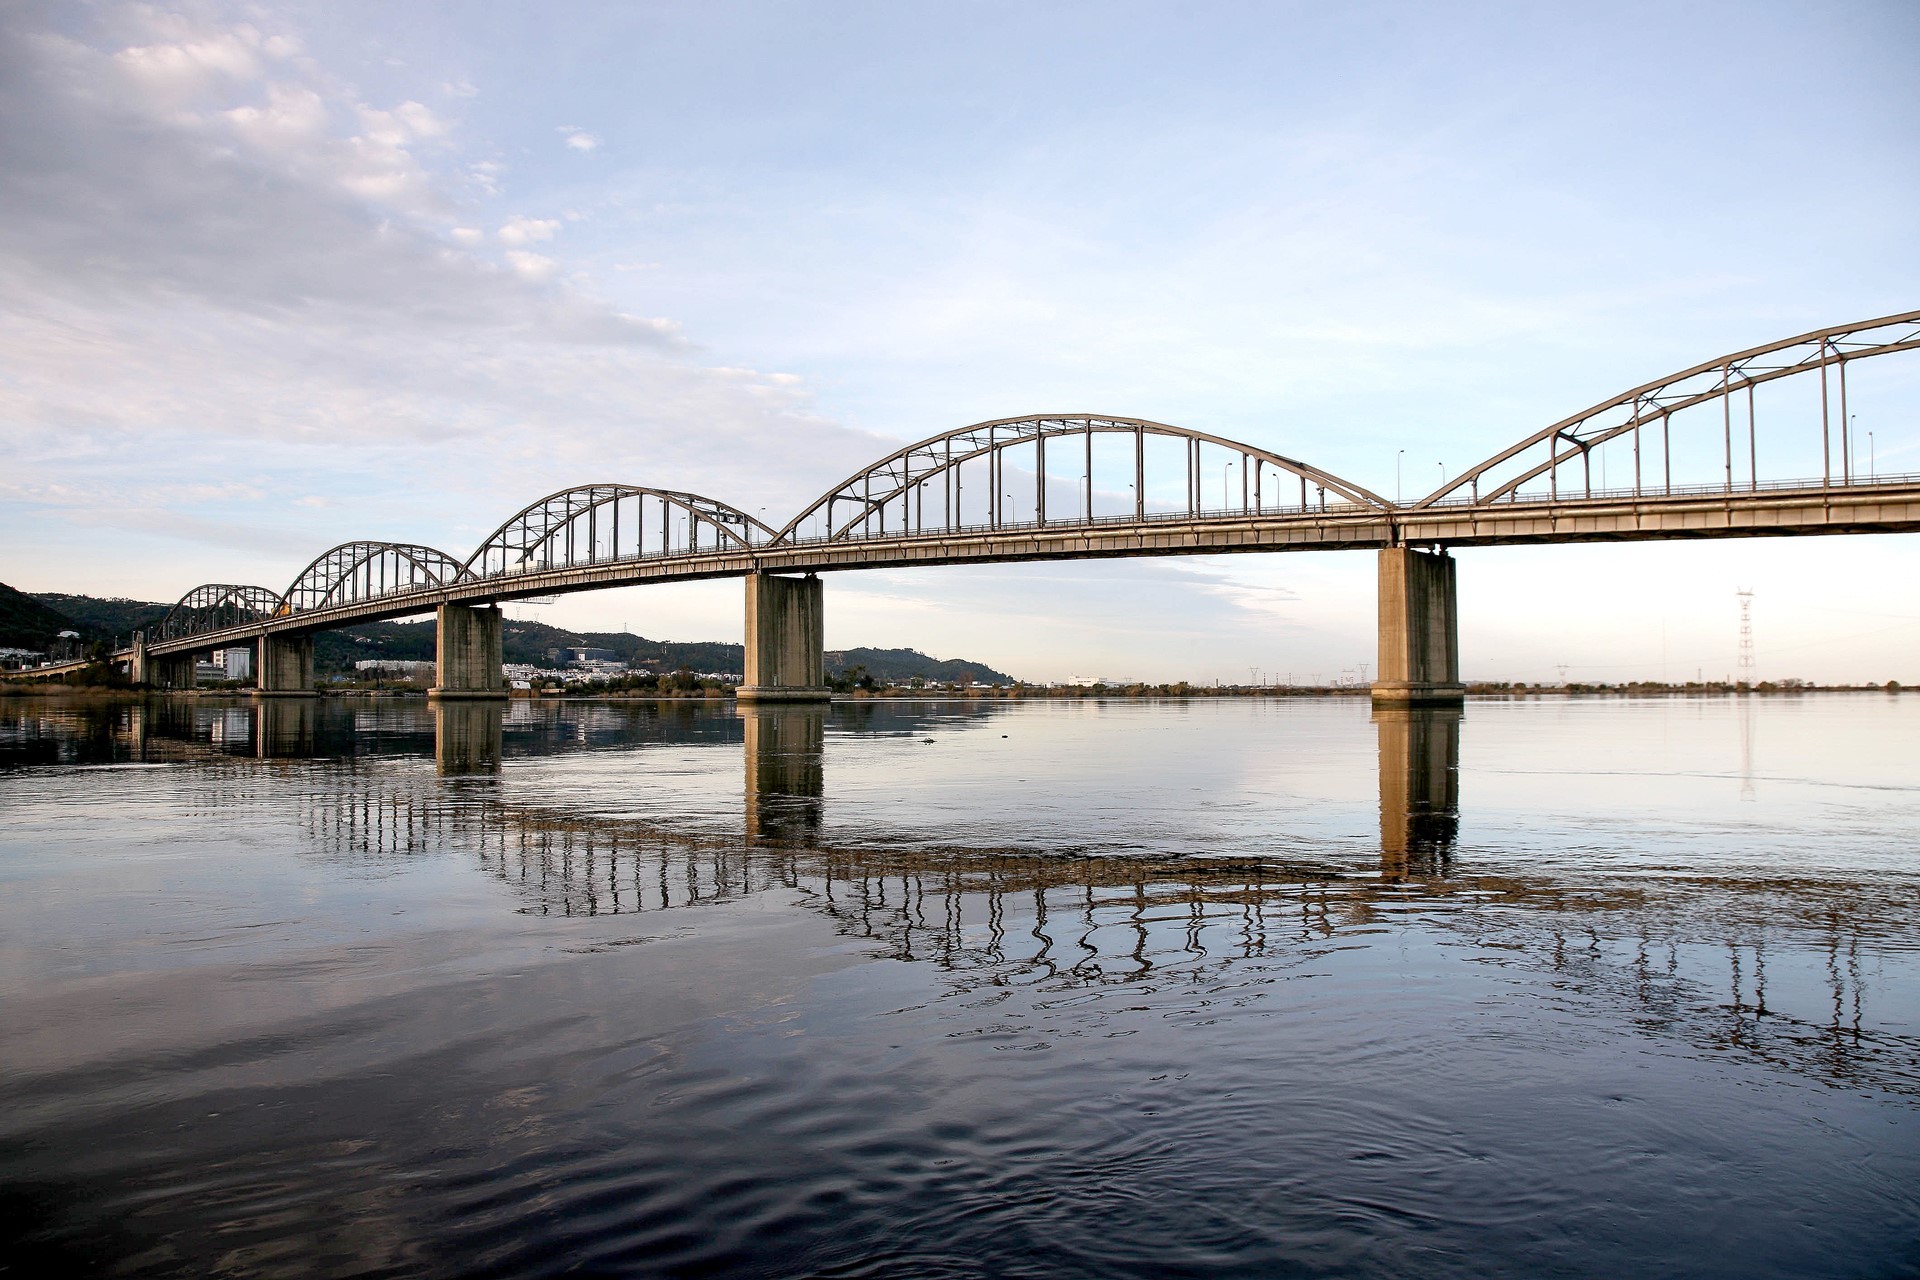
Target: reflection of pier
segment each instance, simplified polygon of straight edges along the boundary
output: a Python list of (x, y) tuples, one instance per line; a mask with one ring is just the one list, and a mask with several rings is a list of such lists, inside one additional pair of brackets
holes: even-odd
[(498, 774), (501, 766), (505, 706), (499, 700), (435, 699), (432, 709), (435, 726), (435, 759), (438, 772), (443, 776)]
[(824, 750), (827, 707), (817, 704), (771, 702), (739, 707), (745, 730), (744, 762), (745, 830), (749, 841), (796, 842), (818, 837), (824, 818)]
[(1387, 876), (1446, 874), (1458, 825), (1459, 792), (1458, 784), (1461, 708), (1444, 706), (1415, 707), (1378, 705), (1372, 713), (1378, 736), (1382, 871)]

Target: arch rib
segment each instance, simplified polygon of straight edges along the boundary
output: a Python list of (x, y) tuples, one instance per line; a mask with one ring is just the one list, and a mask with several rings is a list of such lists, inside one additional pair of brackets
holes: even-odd
[[(796, 532), (809, 520), (826, 512), (829, 541), (843, 540), (874, 511), (964, 464), (1011, 448), (1060, 437), (1087, 436), (1095, 435), (1132, 433), (1185, 440), (1193, 448), (1206, 444), (1241, 455), (1245, 459), (1298, 477), (1354, 505), (1384, 512), (1393, 504), (1359, 485), (1324, 470), (1243, 442), (1150, 420), (1103, 415), (1063, 414), (1026, 416), (993, 420), (934, 435), (899, 449), (835, 485), (795, 516), (775, 537), (775, 541), (794, 541)], [(833, 521), (834, 508), (841, 503), (854, 504), (857, 514), (836, 526)], [(1037, 481), (1044, 502), (1044, 477)]]
[[(317, 557), (304, 568), (281, 597), (280, 616), (319, 609), (349, 599), (363, 599), (404, 590), (453, 585), (465, 576), (462, 564), (446, 553), (421, 544), (357, 541), (338, 545)], [(397, 576), (390, 588), (383, 579), (381, 586), (362, 595), (341, 596), (342, 587), (353, 588), (355, 575), (386, 557), (392, 557)]]
[(157, 628), (160, 639), (178, 639), (272, 616), (280, 609), (282, 597), (265, 587), (229, 584), (204, 584), (190, 591), (171, 607)]
[[(472, 577), (488, 577), (515, 572), (531, 563), (535, 554), (584, 517), (590, 519), (600, 510), (628, 499), (651, 499), (684, 513), (695, 527), (703, 526), (714, 530), (716, 543), (726, 542), (744, 549), (771, 538), (774, 532), (762, 522), (738, 508), (698, 494), (616, 483), (578, 485), (548, 495), (521, 509), (495, 529), (462, 564), (462, 571)], [(635, 528), (636, 547), (642, 546), (643, 532)], [(497, 553), (501, 566), (494, 570), (489, 562)]]
[[(1769, 382), (1870, 357), (1920, 349), (1920, 311), (1910, 311), (1810, 332), (1716, 358), (1626, 391), (1547, 427), (1470, 468), (1412, 505), (1410, 509), (1428, 508), (1465, 488), (1473, 492), (1476, 506), (1514, 497), (1522, 486), (1544, 475), (1555, 476), (1562, 465), (1606, 442), (1651, 424), (1663, 423), (1682, 410), (1723, 399)], [(1547, 444), (1547, 459), (1524, 469), (1486, 494), (1479, 493), (1479, 482), (1498, 467), (1543, 444)], [(1896, 332), (1880, 339), (1865, 336), (1890, 329)], [(1616, 421), (1607, 416), (1625, 409), (1625, 418)], [(1768, 362), (1767, 358), (1793, 352), (1784, 360)]]

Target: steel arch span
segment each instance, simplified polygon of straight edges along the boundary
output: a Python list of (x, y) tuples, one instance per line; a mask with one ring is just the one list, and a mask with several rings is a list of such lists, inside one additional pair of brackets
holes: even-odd
[[(926, 534), (1057, 528), (1170, 519), (1188, 520), (1338, 509), (1384, 513), (1393, 505), (1357, 484), (1310, 465), (1237, 441), (1150, 420), (1072, 413), (991, 420), (933, 436), (898, 450), (831, 488), (780, 531), (777, 542), (850, 542)], [(1220, 503), (1210, 507), (1212, 467), (1220, 467)], [(1125, 437), (1117, 450), (1099, 437)]]
[(282, 616), (455, 585), (466, 576), (462, 564), (446, 553), (420, 544), (357, 541), (338, 545), (315, 559), (300, 572), (284, 594), (278, 614)]
[[(1632, 389), (1557, 422), (1463, 472), (1407, 509), (1414, 510), (1464, 502), (1473, 505), (1601, 497), (1658, 497), (1849, 485), (1883, 480), (1870, 461), (1863, 475), (1849, 410), (1848, 367), (1867, 358), (1920, 349), (1920, 311), (1911, 311), (1808, 333), (1720, 357)], [(1801, 375), (1818, 381), (1817, 396), (1803, 395), (1793, 431), (1761, 430), (1757, 388)], [(1615, 458), (1626, 485), (1608, 485), (1606, 462)], [(1601, 463), (1601, 484), (1595, 488), (1594, 465)], [(1759, 460), (1763, 451), (1770, 455), (1766, 469)]]
[[(523, 508), (492, 533), (462, 565), (463, 572), (476, 578), (492, 578), (624, 560), (735, 548), (748, 549), (772, 539), (774, 531), (744, 511), (702, 495), (633, 485), (606, 483), (577, 486), (551, 494)], [(702, 545), (701, 530), (711, 530), (711, 545)]]
[(227, 584), (205, 584), (187, 593), (167, 613), (156, 630), (159, 638), (165, 640), (188, 638), (195, 635), (220, 631), (273, 617), (281, 608), (282, 596), (264, 587)]

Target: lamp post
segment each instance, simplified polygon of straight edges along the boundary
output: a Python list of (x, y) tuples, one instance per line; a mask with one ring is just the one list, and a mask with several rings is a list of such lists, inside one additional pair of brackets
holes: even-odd
[(1396, 506), (1402, 501), (1402, 466), (1405, 449), (1399, 449), (1396, 456)]

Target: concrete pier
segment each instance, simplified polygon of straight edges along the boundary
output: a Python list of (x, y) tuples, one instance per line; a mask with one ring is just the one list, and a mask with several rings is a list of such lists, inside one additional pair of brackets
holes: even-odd
[(195, 687), (197, 677), (194, 656), (189, 654), (153, 655), (143, 655), (147, 683), (158, 689), (183, 690)]
[(503, 674), (502, 613), (495, 605), (472, 606), (448, 604), (437, 609), (436, 685), (428, 691), (431, 698), (505, 698), (509, 694)]
[(1380, 822), (1383, 873), (1391, 879), (1410, 874), (1439, 874), (1445, 872), (1458, 826), (1458, 778), (1460, 731), (1463, 712), (1460, 706), (1377, 705), (1372, 715), (1378, 733)]
[(744, 723), (745, 823), (749, 840), (774, 842), (805, 841), (818, 835), (824, 811), (823, 732), (829, 708), (822, 704), (784, 705), (777, 702), (770, 705), (744, 705), (737, 709)]
[(314, 642), (311, 634), (298, 635), (270, 634), (261, 637), (257, 643), (255, 696), (313, 696), (316, 692), (314, 678)]
[(132, 636), (128, 671), (129, 681), (137, 686), (150, 683), (144, 632), (136, 630)]
[(1374, 702), (1388, 704), (1459, 703), (1465, 696), (1459, 673), (1455, 563), (1446, 552), (1426, 553), (1405, 546), (1384, 548), (1378, 552), (1378, 677), (1371, 689)]
[(786, 577), (754, 572), (746, 577), (745, 673), (737, 698), (750, 702), (821, 702), (831, 698), (824, 674), (824, 629), (823, 584), (816, 576)]

